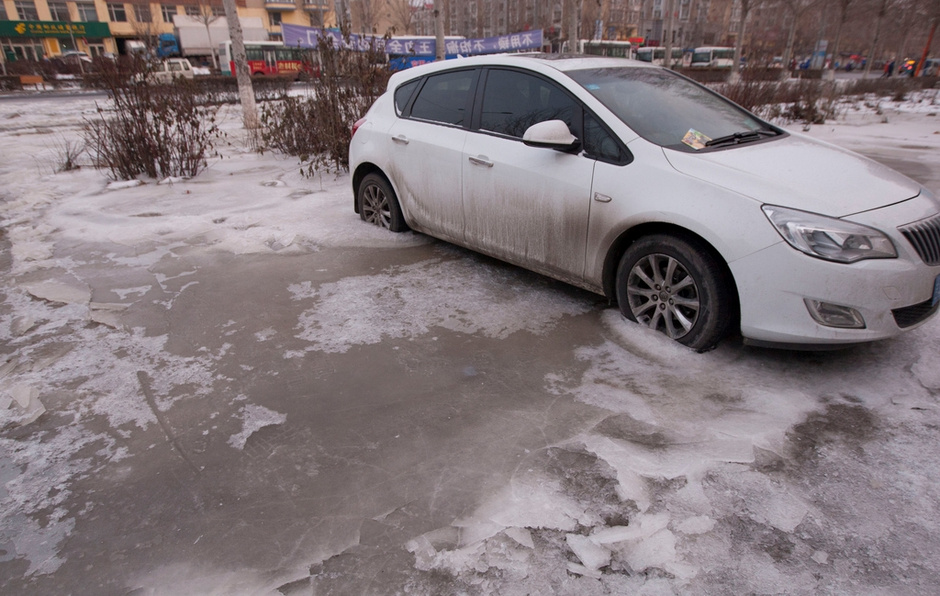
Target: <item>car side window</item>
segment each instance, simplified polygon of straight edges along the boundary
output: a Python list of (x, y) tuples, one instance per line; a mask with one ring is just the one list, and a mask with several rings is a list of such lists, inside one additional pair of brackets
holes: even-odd
[(400, 116), (404, 111), (407, 104), (413, 94), (419, 83), (420, 79), (406, 83), (397, 88), (394, 94), (394, 101), (396, 114)]
[(424, 120), (462, 126), (467, 123), (469, 101), (476, 73), (472, 69), (429, 76), (414, 101), (411, 111), (411, 117)]
[(630, 162), (633, 158), (617, 139), (609, 131), (604, 128), (593, 114), (585, 112), (584, 117), (583, 149), (585, 156), (602, 161), (622, 165)]
[(491, 69), (488, 73), (482, 100), (482, 110), (479, 129), (520, 138), (529, 127), (540, 122), (557, 119), (563, 121), (572, 129), (576, 114), (581, 113), (578, 104), (558, 86), (542, 78), (521, 72), (509, 70)]

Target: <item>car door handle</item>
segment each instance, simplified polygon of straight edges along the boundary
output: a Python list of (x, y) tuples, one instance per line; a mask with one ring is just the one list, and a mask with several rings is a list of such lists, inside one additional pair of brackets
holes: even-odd
[(397, 135), (399, 136), (392, 137), (391, 140), (395, 143), (405, 145), (409, 144), (409, 140), (405, 137), (402, 135)]
[(494, 163), (482, 156), (478, 157), (469, 156), (469, 160), (472, 164), (477, 165), (488, 167), (493, 167)]
[(598, 202), (607, 203), (612, 201), (612, 197), (596, 192), (595, 191), (593, 199)]

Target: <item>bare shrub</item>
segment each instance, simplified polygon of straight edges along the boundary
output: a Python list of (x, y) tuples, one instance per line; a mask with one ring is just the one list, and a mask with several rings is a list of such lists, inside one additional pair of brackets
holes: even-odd
[(780, 92), (781, 83), (742, 78), (738, 82), (724, 84), (718, 88), (723, 95), (749, 111), (757, 111), (761, 108), (774, 103)]
[(55, 153), (55, 164), (54, 168), (56, 172), (64, 172), (76, 170), (80, 168), (79, 159), (85, 152), (85, 144), (84, 140), (69, 139), (64, 137), (58, 137), (53, 142), (53, 149)]
[(352, 124), (362, 117), (377, 97), (384, 91), (390, 74), (384, 53), (374, 47), (367, 52), (334, 47), (331, 39), (321, 38), (316, 51), (319, 57), (319, 77), (312, 81), (312, 93), (307, 97), (287, 97), (264, 105), (262, 109), (263, 142), (267, 147), (299, 158), (308, 164), (300, 171), (307, 176), (313, 176), (322, 171), (344, 171), (348, 169), (348, 154)]
[(191, 81), (179, 79), (170, 84), (155, 85), (131, 82), (133, 73), (116, 69), (102, 74), (102, 82), (109, 93), (111, 105), (106, 107), (98, 106), (98, 117), (85, 120), (85, 140), (96, 166), (108, 169), (111, 178), (117, 180), (131, 179), (143, 174), (152, 178), (161, 178), (171, 176), (194, 177), (207, 165), (206, 159), (213, 147), (213, 141), (218, 133), (215, 117), (217, 109), (201, 100), (197, 85)]

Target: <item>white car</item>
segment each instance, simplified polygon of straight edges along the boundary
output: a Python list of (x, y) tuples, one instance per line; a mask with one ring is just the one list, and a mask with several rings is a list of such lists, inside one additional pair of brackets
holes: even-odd
[(887, 338), (922, 324), (937, 311), (940, 294), (940, 205), (930, 191), (903, 175), (856, 154), (771, 125), (693, 81), (660, 67), (617, 58), (505, 55), (443, 61), (394, 74), (383, 94), (354, 128), (349, 157), (356, 210), (363, 219), (395, 231), (413, 229), (616, 299), (623, 315), (698, 350), (710, 349), (726, 335), (739, 333), (749, 344), (797, 348), (835, 347)]

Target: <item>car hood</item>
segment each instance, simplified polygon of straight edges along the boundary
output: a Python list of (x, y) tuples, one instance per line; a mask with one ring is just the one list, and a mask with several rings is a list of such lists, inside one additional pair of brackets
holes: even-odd
[(703, 153), (692, 153), (664, 150), (668, 161), (679, 172), (731, 190), (763, 203), (772, 204), (838, 217), (842, 217), (892, 204), (917, 196), (921, 189), (919, 184), (892, 169), (850, 151), (799, 134), (791, 133), (787, 137), (741, 145), (730, 149)]

